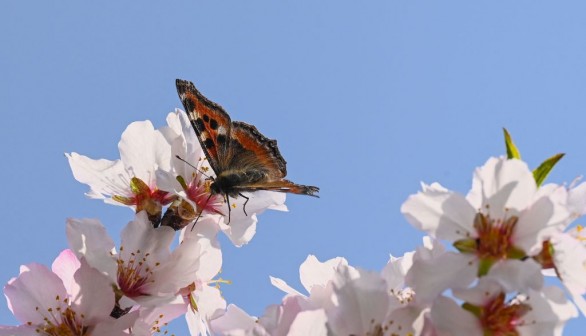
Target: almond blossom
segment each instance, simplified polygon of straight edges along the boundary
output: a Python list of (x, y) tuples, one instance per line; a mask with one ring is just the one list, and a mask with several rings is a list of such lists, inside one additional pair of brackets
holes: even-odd
[[(509, 288), (516, 287), (539, 289), (542, 280), (534, 275), (539, 269), (539, 265), (526, 257), (538, 255), (542, 248), (542, 244), (554, 234), (561, 231), (572, 219), (571, 213), (566, 204), (567, 194), (564, 187), (553, 185), (544, 186), (538, 189), (533, 175), (525, 163), (517, 159), (490, 158), (483, 167), (477, 169), (474, 175), (472, 188), (466, 197), (444, 188), (438, 184), (423, 187), (423, 191), (408, 198), (401, 210), (411, 224), (436, 238), (451, 241), (460, 253), (447, 252), (436, 259), (413, 267), (414, 288), (421, 299), (431, 300), (446, 288), (464, 287), (471, 283), (476, 277), (485, 275), (490, 271), (505, 274), (519, 263), (533, 263), (531, 270), (510, 281)], [(426, 279), (432, 273), (436, 280), (435, 289), (422, 296), (424, 288), (429, 288)]]
[(562, 291), (556, 287), (548, 287), (540, 291), (528, 290), (527, 295), (520, 294), (508, 300), (506, 290), (496, 278), (490, 277), (481, 278), (477, 286), (468, 289), (454, 290), (454, 296), (465, 302), (460, 306), (453, 300), (443, 296), (436, 300), (431, 310), (431, 318), (438, 334), (443, 335), (538, 335), (561, 335), (564, 325), (569, 319), (577, 316), (577, 310), (564, 296)]
[(221, 266), (221, 251), (213, 246), (210, 240), (204, 237), (196, 239), (185, 239), (172, 252), (170, 248), (173, 241), (175, 231), (168, 227), (153, 228), (144, 212), (140, 212), (124, 229), (121, 235), (121, 244), (118, 253), (100, 221), (92, 219), (69, 219), (67, 223), (67, 236), (72, 249), (78, 256), (86, 258), (89, 264), (108, 276), (119, 292), (123, 296), (119, 303), (122, 309), (135, 305), (151, 307), (172, 302), (178, 297), (181, 289), (188, 286), (198, 278), (198, 273), (207, 269), (218, 270)]
[(160, 169), (166, 170), (170, 169), (171, 152), (169, 144), (162, 134), (155, 129), (150, 121), (132, 122), (123, 133), (118, 145), (121, 159), (114, 161), (103, 159), (95, 160), (76, 153), (66, 154), (74, 176), (78, 181), (90, 186), (90, 191), (86, 193), (89, 198), (102, 199), (107, 203), (132, 207), (137, 212), (145, 209), (153, 222), (157, 223), (160, 219), (163, 206), (169, 204), (175, 196), (159, 189), (157, 184), (155, 170)]
[(46, 335), (50, 336), (73, 335), (127, 335), (126, 331), (135, 322), (137, 314), (129, 314), (117, 320), (110, 316), (115, 304), (115, 295), (108, 278), (90, 266), (84, 259), (78, 260), (70, 250), (64, 250), (55, 260), (52, 267), (52, 271), (43, 265), (33, 263), (22, 266), (18, 277), (11, 279), (5, 287), (4, 291), (10, 309), (23, 324), (17, 327), (0, 326), (0, 335)]

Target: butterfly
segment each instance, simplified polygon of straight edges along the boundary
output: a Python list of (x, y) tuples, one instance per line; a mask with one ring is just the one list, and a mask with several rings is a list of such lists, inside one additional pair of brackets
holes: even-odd
[[(318, 197), (319, 187), (296, 184), (283, 178), (287, 175), (286, 162), (279, 151), (276, 140), (269, 139), (260, 133), (255, 126), (243, 122), (233, 121), (221, 106), (209, 100), (198, 91), (192, 82), (184, 80), (176, 79), (177, 91), (193, 128), (209, 163), (216, 176), (210, 186), (210, 196), (220, 194), (224, 196), (229, 205), (229, 197), (236, 198), (240, 196), (246, 199), (242, 209), (247, 216), (245, 206), (249, 199), (243, 192), (252, 192), (262, 190), (300, 194)], [(230, 216), (230, 205), (228, 207)]]

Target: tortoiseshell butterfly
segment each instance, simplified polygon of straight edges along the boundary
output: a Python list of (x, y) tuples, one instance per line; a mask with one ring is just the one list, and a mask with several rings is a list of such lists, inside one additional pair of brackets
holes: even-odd
[(285, 179), (286, 173), (286, 162), (279, 152), (276, 140), (269, 139), (264, 136), (252, 125), (243, 122), (233, 121), (221, 106), (209, 100), (200, 93), (191, 82), (177, 79), (176, 84), (179, 96), (210, 165), (216, 175), (210, 186), (211, 194), (223, 194), (229, 205), (229, 197), (241, 196), (246, 199), (244, 206), (244, 211), (246, 215), (245, 206), (249, 199), (241, 193), (263, 190), (301, 194), (317, 197), (318, 187), (297, 184)]

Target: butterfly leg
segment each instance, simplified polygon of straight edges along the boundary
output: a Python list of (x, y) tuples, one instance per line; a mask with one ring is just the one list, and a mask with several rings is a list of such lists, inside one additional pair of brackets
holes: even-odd
[(226, 196), (226, 202), (228, 206), (228, 223), (226, 224), (230, 224), (231, 218), (231, 208), (228, 194), (224, 195)]
[[(192, 226), (191, 230), (192, 232), (197, 222), (202, 215), (203, 211), (203, 209), (199, 212), (199, 213), (197, 217)], [(211, 193), (206, 200), (205, 204), (203, 208), (204, 208), (207, 206), (208, 202), (210, 199), (212, 195)]]
[(245, 196), (241, 193), (239, 193), (239, 197), (240, 196), (246, 199), (246, 200), (243, 205), (243, 210), (246, 216), (248, 216), (246, 212), (245, 207), (249, 200), (249, 197)]

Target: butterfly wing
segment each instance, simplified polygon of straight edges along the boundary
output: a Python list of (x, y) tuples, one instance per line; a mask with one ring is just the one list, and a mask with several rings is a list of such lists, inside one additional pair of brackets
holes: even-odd
[(209, 100), (200, 93), (195, 87), (193, 83), (185, 80), (177, 79), (176, 82), (177, 91), (187, 114), (195, 131), (202, 148), (214, 172), (218, 175), (230, 166), (229, 148), (231, 129), (231, 119), (221, 106)]
[(234, 186), (234, 190), (247, 191), (266, 190), (310, 195), (312, 196), (319, 191), (318, 187), (299, 185), (284, 179), (286, 175), (286, 162), (279, 151), (276, 140), (272, 140), (267, 138), (258, 131), (255, 126), (236, 121), (232, 123), (231, 138), (229, 149), (232, 158), (231, 169), (237, 172), (241, 172), (240, 176), (250, 176), (250, 180), (242, 179), (238, 185)]

